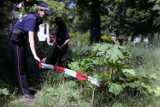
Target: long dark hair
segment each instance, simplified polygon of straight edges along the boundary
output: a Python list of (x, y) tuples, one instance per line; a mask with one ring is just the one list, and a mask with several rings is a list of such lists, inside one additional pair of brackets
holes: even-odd
[(58, 27), (58, 31), (63, 31), (67, 28), (65, 23), (61, 17), (56, 17), (55, 20), (55, 22)]
[(56, 24), (58, 27), (58, 31), (62, 31), (66, 29), (66, 23), (65, 25), (64, 21), (58, 21), (60, 22), (56, 22)]

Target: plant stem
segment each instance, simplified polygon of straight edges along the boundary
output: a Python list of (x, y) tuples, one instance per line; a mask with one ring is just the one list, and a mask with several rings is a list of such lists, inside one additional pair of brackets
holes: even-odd
[(91, 105), (91, 107), (93, 107), (94, 95), (95, 90), (96, 86), (94, 86), (92, 94)]

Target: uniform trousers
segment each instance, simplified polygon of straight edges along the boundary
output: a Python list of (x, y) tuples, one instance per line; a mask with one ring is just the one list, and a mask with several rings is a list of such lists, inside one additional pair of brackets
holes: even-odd
[(20, 43), (19, 43), (9, 40), (9, 43), (12, 55), (12, 60), (14, 71), (15, 76), (16, 80), (16, 83), (18, 87), (20, 93), (23, 94), (28, 94), (30, 93), (28, 83), (26, 72), (27, 72), (27, 60), (26, 53), (27, 47), (27, 43), (28, 42), (24, 41)]

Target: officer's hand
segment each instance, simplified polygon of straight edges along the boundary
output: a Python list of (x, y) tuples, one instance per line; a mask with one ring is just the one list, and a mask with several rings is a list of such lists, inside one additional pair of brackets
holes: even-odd
[(36, 61), (40, 62), (40, 58), (38, 56), (34, 56), (34, 57)]

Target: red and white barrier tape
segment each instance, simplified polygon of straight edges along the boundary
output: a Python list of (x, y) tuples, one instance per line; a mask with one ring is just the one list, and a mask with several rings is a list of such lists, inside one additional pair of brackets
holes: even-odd
[(93, 84), (99, 87), (100, 87), (101, 84), (94, 78), (86, 75), (79, 72), (76, 72), (72, 70), (58, 66), (50, 65), (52, 64), (39, 63), (39, 68), (40, 68), (55, 69), (62, 73), (64, 73), (71, 76), (81, 80), (87, 80), (91, 82)]

